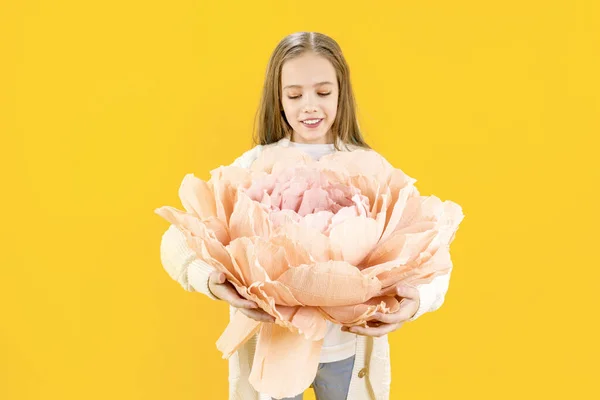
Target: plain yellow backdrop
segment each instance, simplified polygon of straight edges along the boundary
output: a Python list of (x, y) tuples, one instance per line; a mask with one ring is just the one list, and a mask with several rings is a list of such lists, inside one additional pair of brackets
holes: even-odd
[(181, 206), (176, 192), (186, 172), (208, 179), (208, 170), (229, 163), (251, 146), (251, 134), (266, 64), (278, 40), (290, 33), (303, 30), (324, 32), (338, 41), (348, 60), (359, 109), (360, 123), (368, 142), (397, 167), (416, 179), (419, 191), (461, 204), (466, 216), (452, 245), (454, 271), (444, 306), (390, 334), (393, 376), (392, 399), (598, 399), (599, 328), (598, 208), (600, 109), (600, 9), (598, 1), (396, 1), (384, 2), (210, 1), (12, 1), (0, 4), (0, 154), (2, 222), (0, 232), (0, 399), (227, 399), (227, 366), (214, 344), (227, 323), (227, 305), (184, 290), (161, 268), (159, 242), (169, 224), (152, 212), (161, 205)]

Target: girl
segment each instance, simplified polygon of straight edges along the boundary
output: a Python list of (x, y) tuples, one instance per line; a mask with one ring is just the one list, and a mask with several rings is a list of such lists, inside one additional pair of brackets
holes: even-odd
[[(270, 146), (297, 147), (316, 159), (335, 151), (351, 151), (358, 148), (371, 150), (362, 137), (357, 120), (355, 103), (347, 64), (337, 43), (327, 35), (311, 32), (298, 32), (285, 37), (276, 47), (269, 60), (259, 112), (257, 145), (234, 161), (233, 165), (248, 168), (264, 148)], [(389, 315), (379, 316), (366, 327), (354, 327), (350, 329), (328, 322), (328, 330), (325, 336), (317, 375), (312, 385), (318, 400), (367, 399), (388, 400), (391, 380), (389, 348), (387, 334), (397, 329), (406, 321), (413, 321), (425, 312), (437, 310), (443, 302), (448, 286), (450, 274), (435, 277), (432, 282), (414, 287), (398, 284), (397, 295), (405, 299), (399, 311)], [(238, 311), (258, 321), (272, 322), (273, 318), (254, 303), (241, 297), (223, 274), (197, 259), (194, 252), (187, 246), (184, 235), (172, 224), (161, 239), (161, 260), (166, 271), (188, 291), (198, 291), (215, 300), (224, 300), (230, 304), (230, 315)], [(245, 400), (271, 400), (270, 396), (256, 392), (248, 382), (257, 340), (254, 336), (229, 359), (229, 398)], [(302, 393), (293, 399), (302, 400)]]

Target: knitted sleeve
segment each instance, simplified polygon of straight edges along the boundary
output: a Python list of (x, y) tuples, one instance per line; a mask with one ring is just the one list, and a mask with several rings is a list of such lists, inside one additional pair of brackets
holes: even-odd
[(444, 301), (449, 285), (449, 281), (452, 270), (447, 273), (436, 277), (429, 283), (418, 285), (417, 286), (420, 298), (420, 306), (417, 312), (409, 321), (414, 321), (422, 315), (428, 312), (432, 312), (440, 308)]
[[(176, 281), (186, 290), (192, 292), (199, 292), (214, 300), (218, 299), (209, 290), (208, 282), (210, 274), (214, 271), (213, 267), (202, 261), (197, 257), (195, 253), (188, 245), (184, 234), (174, 225), (170, 225), (166, 232), (162, 236), (160, 248), (160, 257), (163, 267), (172, 279)], [(262, 147), (259, 145), (241, 155), (231, 164), (244, 168), (249, 168), (252, 163), (258, 156)]]
[(162, 265), (171, 278), (178, 282), (185, 290), (192, 292), (196, 291), (204, 294), (213, 299), (217, 299), (210, 291), (208, 285), (208, 278), (214, 269), (213, 267), (197, 259), (195, 252), (189, 248), (184, 235), (175, 225), (170, 225), (166, 232), (162, 236), (160, 252)]

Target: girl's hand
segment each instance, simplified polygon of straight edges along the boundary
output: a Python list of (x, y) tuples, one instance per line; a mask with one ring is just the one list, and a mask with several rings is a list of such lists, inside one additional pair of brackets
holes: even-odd
[(403, 284), (399, 284), (395, 286), (396, 295), (403, 298), (400, 304), (400, 308), (397, 312), (390, 314), (384, 314), (378, 313), (369, 319), (368, 323), (368, 327), (355, 326), (351, 327), (342, 327), (342, 331), (348, 331), (359, 335), (379, 337), (399, 329), (405, 322), (413, 317), (419, 308), (420, 300), (418, 289), (413, 286)]
[(276, 320), (271, 315), (260, 309), (256, 303), (241, 297), (232, 284), (226, 280), (225, 274), (214, 270), (209, 277), (209, 288), (212, 294), (216, 297), (227, 302), (232, 306), (237, 308), (248, 317), (257, 321), (264, 322), (273, 322)]

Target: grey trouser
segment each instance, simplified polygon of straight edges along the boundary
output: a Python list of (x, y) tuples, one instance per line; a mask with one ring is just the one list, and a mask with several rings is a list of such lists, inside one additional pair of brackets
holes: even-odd
[[(327, 363), (319, 363), (318, 370), (316, 376), (311, 386), (314, 390), (315, 394), (317, 400), (346, 400), (348, 394), (350, 382), (354, 365), (355, 355), (347, 359), (335, 362)], [(303, 400), (303, 393), (291, 398), (279, 399), (282, 400)]]

